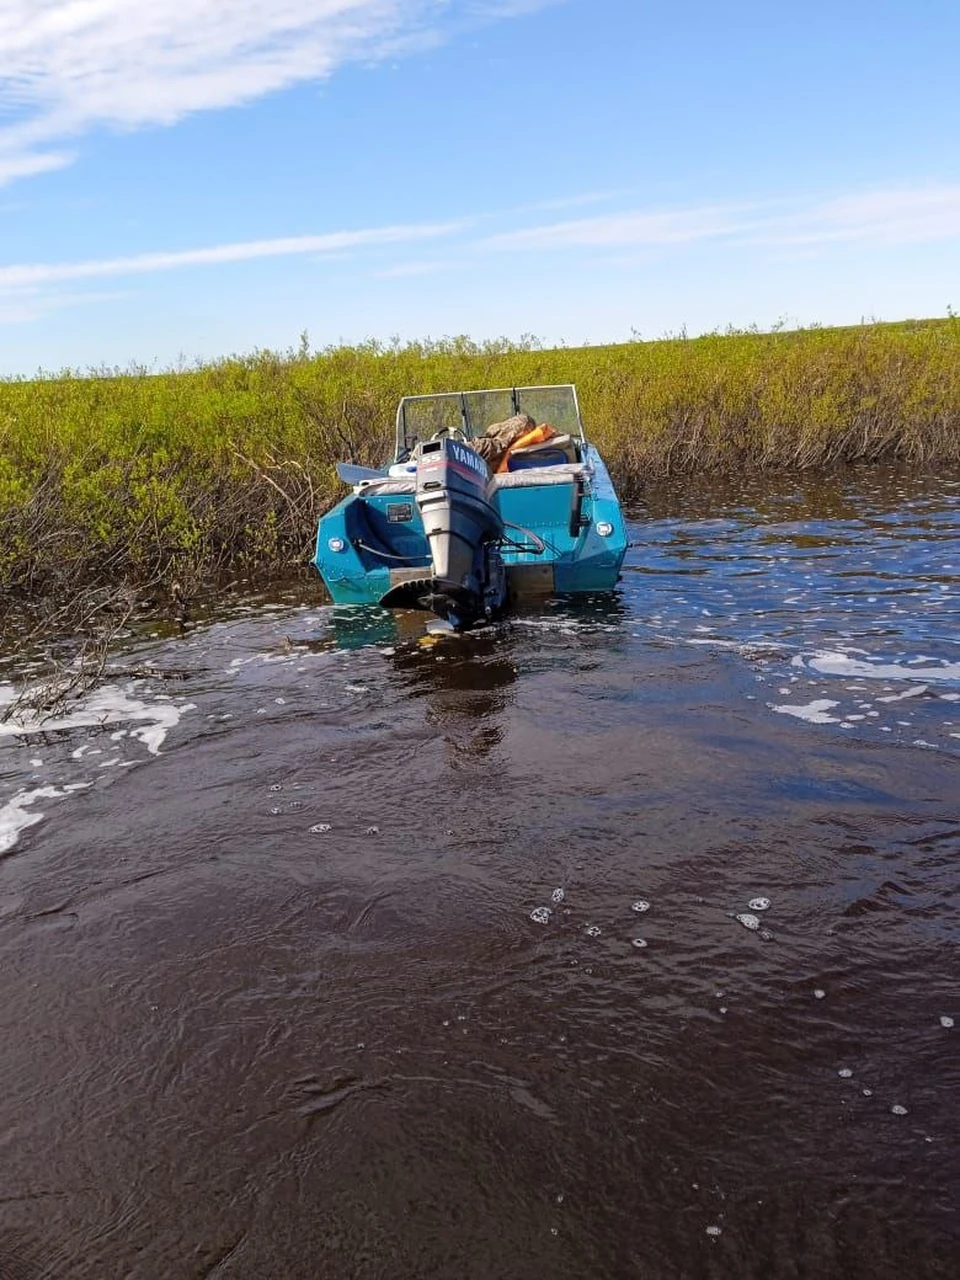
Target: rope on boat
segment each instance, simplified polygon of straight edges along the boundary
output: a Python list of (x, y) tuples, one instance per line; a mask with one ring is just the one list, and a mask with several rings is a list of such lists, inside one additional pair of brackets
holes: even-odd
[(534, 546), (531, 548), (512, 542), (508, 544), (514, 549), (524, 552), (528, 552), (532, 554), (539, 555), (543, 554), (547, 548), (545, 541), (536, 534), (528, 529), (515, 523), (504, 521), (504, 527), (516, 530), (523, 534), (533, 542)]
[(420, 556), (397, 556), (366, 544), (361, 539), (355, 539), (353, 544), (356, 548), (385, 559), (407, 563), (424, 558)]

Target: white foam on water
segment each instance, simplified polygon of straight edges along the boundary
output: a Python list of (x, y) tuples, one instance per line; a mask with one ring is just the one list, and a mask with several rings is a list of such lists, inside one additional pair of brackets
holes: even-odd
[(141, 742), (151, 754), (157, 755), (169, 731), (177, 726), (184, 713), (196, 709), (195, 704), (189, 703), (178, 706), (168, 702), (148, 703), (132, 697), (118, 686), (104, 686), (83, 697), (71, 711), (59, 716), (44, 717), (28, 711), (0, 724), (0, 737), (17, 737), (88, 727), (99, 727), (140, 721), (144, 724), (130, 730), (130, 736)]
[(877, 702), (889, 704), (913, 697), (922, 695), (927, 692), (928, 685), (919, 685), (907, 689), (900, 693), (883, 695), (876, 698)]
[(848, 653), (829, 651), (819, 651), (807, 660), (807, 666), (821, 674), (849, 676), (891, 680), (900, 679), (915, 681), (919, 678), (928, 681), (960, 681), (960, 663), (943, 662), (938, 665), (920, 668), (917, 663), (934, 661), (926, 657), (910, 660), (905, 663), (880, 663), (852, 658)]
[(558, 887), (553, 891), (551, 896), (554, 903), (562, 903), (565, 898), (565, 891), (562, 887)]
[(768, 898), (762, 897), (757, 897), (750, 900), (748, 906), (752, 912), (760, 912), (768, 910), (771, 906), (771, 902)]
[(827, 699), (816, 699), (806, 705), (786, 704), (768, 704), (771, 710), (778, 713), (790, 715), (808, 722), (818, 724), (839, 723), (841, 718), (827, 714), (829, 710), (839, 705), (838, 701)]
[(751, 931), (759, 931), (760, 927), (760, 920), (756, 915), (749, 913), (739, 913), (734, 917), (742, 926)]
[(545, 924), (549, 923), (552, 916), (552, 909), (542, 906), (533, 909), (530, 914), (531, 921), (538, 924)]
[(946, 1015), (941, 1015), (939, 1020), (942, 1028), (949, 1029), (953, 1028), (955, 1024), (953, 1017)]
[(74, 791), (89, 787), (92, 783), (76, 783), (60, 788), (47, 786), (17, 793), (0, 808), (0, 855), (4, 855), (14, 848), (19, 838), (20, 832), (42, 821), (45, 813), (28, 811), (38, 800), (62, 798)]
[(640, 899), (632, 903), (632, 910), (639, 914), (646, 913), (650, 908), (650, 902)]

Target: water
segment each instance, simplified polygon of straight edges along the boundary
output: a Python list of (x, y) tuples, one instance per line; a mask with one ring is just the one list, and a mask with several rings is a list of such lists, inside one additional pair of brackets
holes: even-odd
[(869, 471), (839, 477), (652, 491), (616, 599), (533, 608), (495, 631), (464, 638), (425, 637), (420, 618), (351, 620), (317, 605), (313, 587), (234, 605), (182, 637), (131, 638), (104, 687), (53, 722), (8, 724), (0, 735), (0, 942), (4, 992), (0, 1041), (0, 1274), (84, 1277), (891, 1277), (952, 1276), (960, 1262), (956, 924), (960, 843), (960, 479)]

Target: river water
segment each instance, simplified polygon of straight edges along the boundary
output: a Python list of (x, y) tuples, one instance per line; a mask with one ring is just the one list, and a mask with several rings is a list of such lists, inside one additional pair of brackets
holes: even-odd
[[(929, 1277), (960, 1274), (960, 1057), (953, 1020), (960, 1019), (960, 478), (879, 470), (654, 489), (636, 515), (622, 587), (612, 600), (540, 603), (485, 634), (426, 638), (419, 617), (341, 613), (323, 605), (313, 582), (267, 597), (234, 600), (184, 634), (130, 636), (98, 691), (42, 725), (24, 711), (0, 726), (0, 1144), (0, 1276), (81, 1278), (534, 1277)], [(23, 673), (8, 663), (0, 698), (9, 707)]]

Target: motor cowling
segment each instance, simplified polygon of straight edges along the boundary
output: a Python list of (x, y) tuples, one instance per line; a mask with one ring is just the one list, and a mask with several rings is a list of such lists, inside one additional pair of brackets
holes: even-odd
[(463, 618), (466, 625), (493, 612), (502, 604), (503, 570), (497, 546), (504, 532), (503, 521), (490, 500), (492, 480), (485, 460), (465, 443), (443, 436), (421, 444), (417, 460), (416, 497), (431, 555), (433, 578), (427, 607), (441, 616)]

